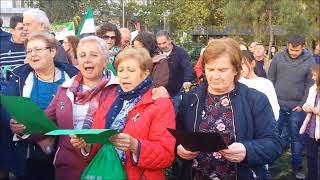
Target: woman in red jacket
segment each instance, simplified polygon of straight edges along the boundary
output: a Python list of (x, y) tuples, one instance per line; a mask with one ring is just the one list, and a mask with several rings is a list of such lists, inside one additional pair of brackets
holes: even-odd
[[(152, 61), (148, 52), (142, 48), (130, 48), (124, 50), (118, 54), (115, 62), (120, 84), (117, 97), (108, 97), (96, 113), (93, 124), (93, 128), (105, 128), (118, 130), (120, 133), (111, 137), (110, 139), (116, 149), (120, 159), (124, 163), (126, 174), (128, 179), (165, 179), (164, 170), (166, 167), (170, 166), (174, 158), (174, 153), (175, 139), (167, 130), (167, 128), (175, 128), (175, 115), (172, 103), (169, 98), (160, 98), (153, 100), (151, 94), (152, 79), (150, 73), (152, 66)], [(80, 138), (73, 137), (70, 142), (76, 147), (80, 148), (85, 147), (85, 142)], [(92, 157), (98, 151), (101, 146), (94, 145), (89, 157)]]

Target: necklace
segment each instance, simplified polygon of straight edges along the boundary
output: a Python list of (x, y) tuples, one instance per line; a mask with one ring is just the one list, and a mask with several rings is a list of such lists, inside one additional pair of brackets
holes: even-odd
[(41, 79), (43, 81), (48, 81), (52, 78), (51, 89), (51, 94), (53, 98), (55, 94), (54, 93), (54, 85), (56, 72), (56, 68), (54, 68), (53, 77), (50, 77), (49, 79), (45, 80), (41, 78), (40, 77), (36, 72), (34, 72), (36, 75), (37, 80), (36, 83), (37, 91), (37, 95), (36, 100), (38, 105), (39, 103), (39, 92), (40, 94), (39, 89), (39, 79)]
[(49, 77), (48, 79), (45, 79), (40, 76), (35, 72), (37, 79), (39, 79), (46, 82), (50, 80), (51, 79), (53, 79), (53, 83), (55, 78), (56, 72), (56, 68), (54, 68), (53, 77)]

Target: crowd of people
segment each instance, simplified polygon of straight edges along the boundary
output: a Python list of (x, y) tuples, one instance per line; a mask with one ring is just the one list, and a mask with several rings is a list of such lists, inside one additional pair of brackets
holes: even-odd
[[(194, 69), (197, 77), (193, 78), (193, 69), (190, 55), (185, 49), (176, 45), (167, 31), (161, 30), (154, 35), (148, 32), (141, 32), (133, 38), (127, 28), (118, 28), (110, 23), (101, 24), (93, 34), (81, 38), (74, 36), (66, 36), (61, 44), (49, 31), (50, 24), (45, 12), (35, 9), (24, 12), (22, 16), (13, 16), (10, 21), (11, 34), (0, 30), (0, 96), (18, 96), (30, 98), (60, 129), (112, 129), (119, 132), (108, 139), (119, 161), (125, 172), (126, 179), (166, 179), (165, 169), (174, 165), (174, 178), (183, 180), (222, 179), (226, 180), (241, 179), (272, 179), (269, 166), (289, 147), (291, 148), (291, 163), (293, 175), (299, 179), (306, 179), (302, 164), (305, 149), (307, 158), (307, 179), (312, 180), (319, 180), (319, 168), (318, 155), (320, 143), (320, 49), (319, 41), (315, 43), (314, 53), (306, 48), (304, 36), (295, 34), (288, 38), (287, 47), (280, 51), (274, 45), (271, 49), (271, 58), (267, 59), (265, 45), (260, 42), (252, 42), (249, 47), (231, 38), (210, 39), (207, 45), (202, 51)], [(75, 135), (54, 137), (41, 134), (26, 134), (27, 125), (17, 122), (0, 103), (0, 180), (11, 179), (23, 180), (66, 179), (110, 179), (107, 175), (103, 177), (88, 177), (82, 176), (88, 167), (93, 165), (98, 154), (105, 151), (110, 145), (90, 144), (80, 137)], [(168, 128), (186, 132), (219, 133), (227, 147), (216, 152), (192, 151), (183, 145), (178, 143)], [(191, 89), (192, 83), (197, 85)]]

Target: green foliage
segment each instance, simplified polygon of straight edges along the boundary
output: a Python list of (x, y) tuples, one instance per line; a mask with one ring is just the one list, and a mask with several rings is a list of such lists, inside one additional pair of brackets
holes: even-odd
[(45, 11), (50, 20), (51, 23), (60, 23), (65, 22), (72, 21), (73, 17), (77, 15), (79, 15), (83, 1), (81, 0), (56, 1), (50, 0), (31, 0), (33, 1), (29, 1), (29, 2), (37, 7), (42, 10)]
[(190, 55), (192, 59), (193, 64), (195, 64), (199, 57), (201, 50), (204, 46), (203, 44), (199, 42), (195, 42), (192, 40), (192, 36), (189, 34), (188, 36), (185, 32), (181, 37), (174, 40), (174, 43), (181, 47), (183, 47)]
[[(226, 20), (226, 24), (232, 25), (235, 31), (239, 32), (244, 29), (252, 29), (254, 33), (254, 38), (257, 40), (266, 39), (270, 34), (270, 28), (277, 27), (281, 27), (281, 28), (286, 30), (287, 35), (294, 33), (298, 33), (310, 36), (316, 37), (318, 35), (314, 32), (319, 32), (319, 24), (320, 20), (319, 9), (319, 0), (268, 0), (270, 1), (258, 0), (253, 1), (251, 0), (229, 0), (229, 1), (224, 10)], [(268, 18), (269, 13), (271, 13), (271, 19)], [(268, 24), (269, 20), (270, 20), (272, 27)]]
[(185, 32), (194, 30), (201, 27), (221, 26), (224, 20), (224, 16), (223, 9), (226, 3), (226, 0), (186, 0), (182, 1), (178, 0), (172, 0), (172, 7), (170, 17), (170, 21), (174, 23), (178, 30)]

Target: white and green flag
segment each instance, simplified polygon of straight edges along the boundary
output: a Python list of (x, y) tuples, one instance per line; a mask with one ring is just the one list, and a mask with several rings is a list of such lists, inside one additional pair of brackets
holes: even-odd
[(77, 32), (77, 36), (80, 36), (81, 34), (94, 33), (95, 33), (95, 27), (94, 22), (93, 11), (91, 6), (88, 6), (88, 7), (85, 17), (83, 19)]
[(71, 35), (75, 35), (75, 27), (73, 22), (65, 22), (67, 23), (53, 24), (50, 26), (50, 32), (53, 32), (55, 34), (55, 38), (58, 40), (62, 40), (67, 36)]

